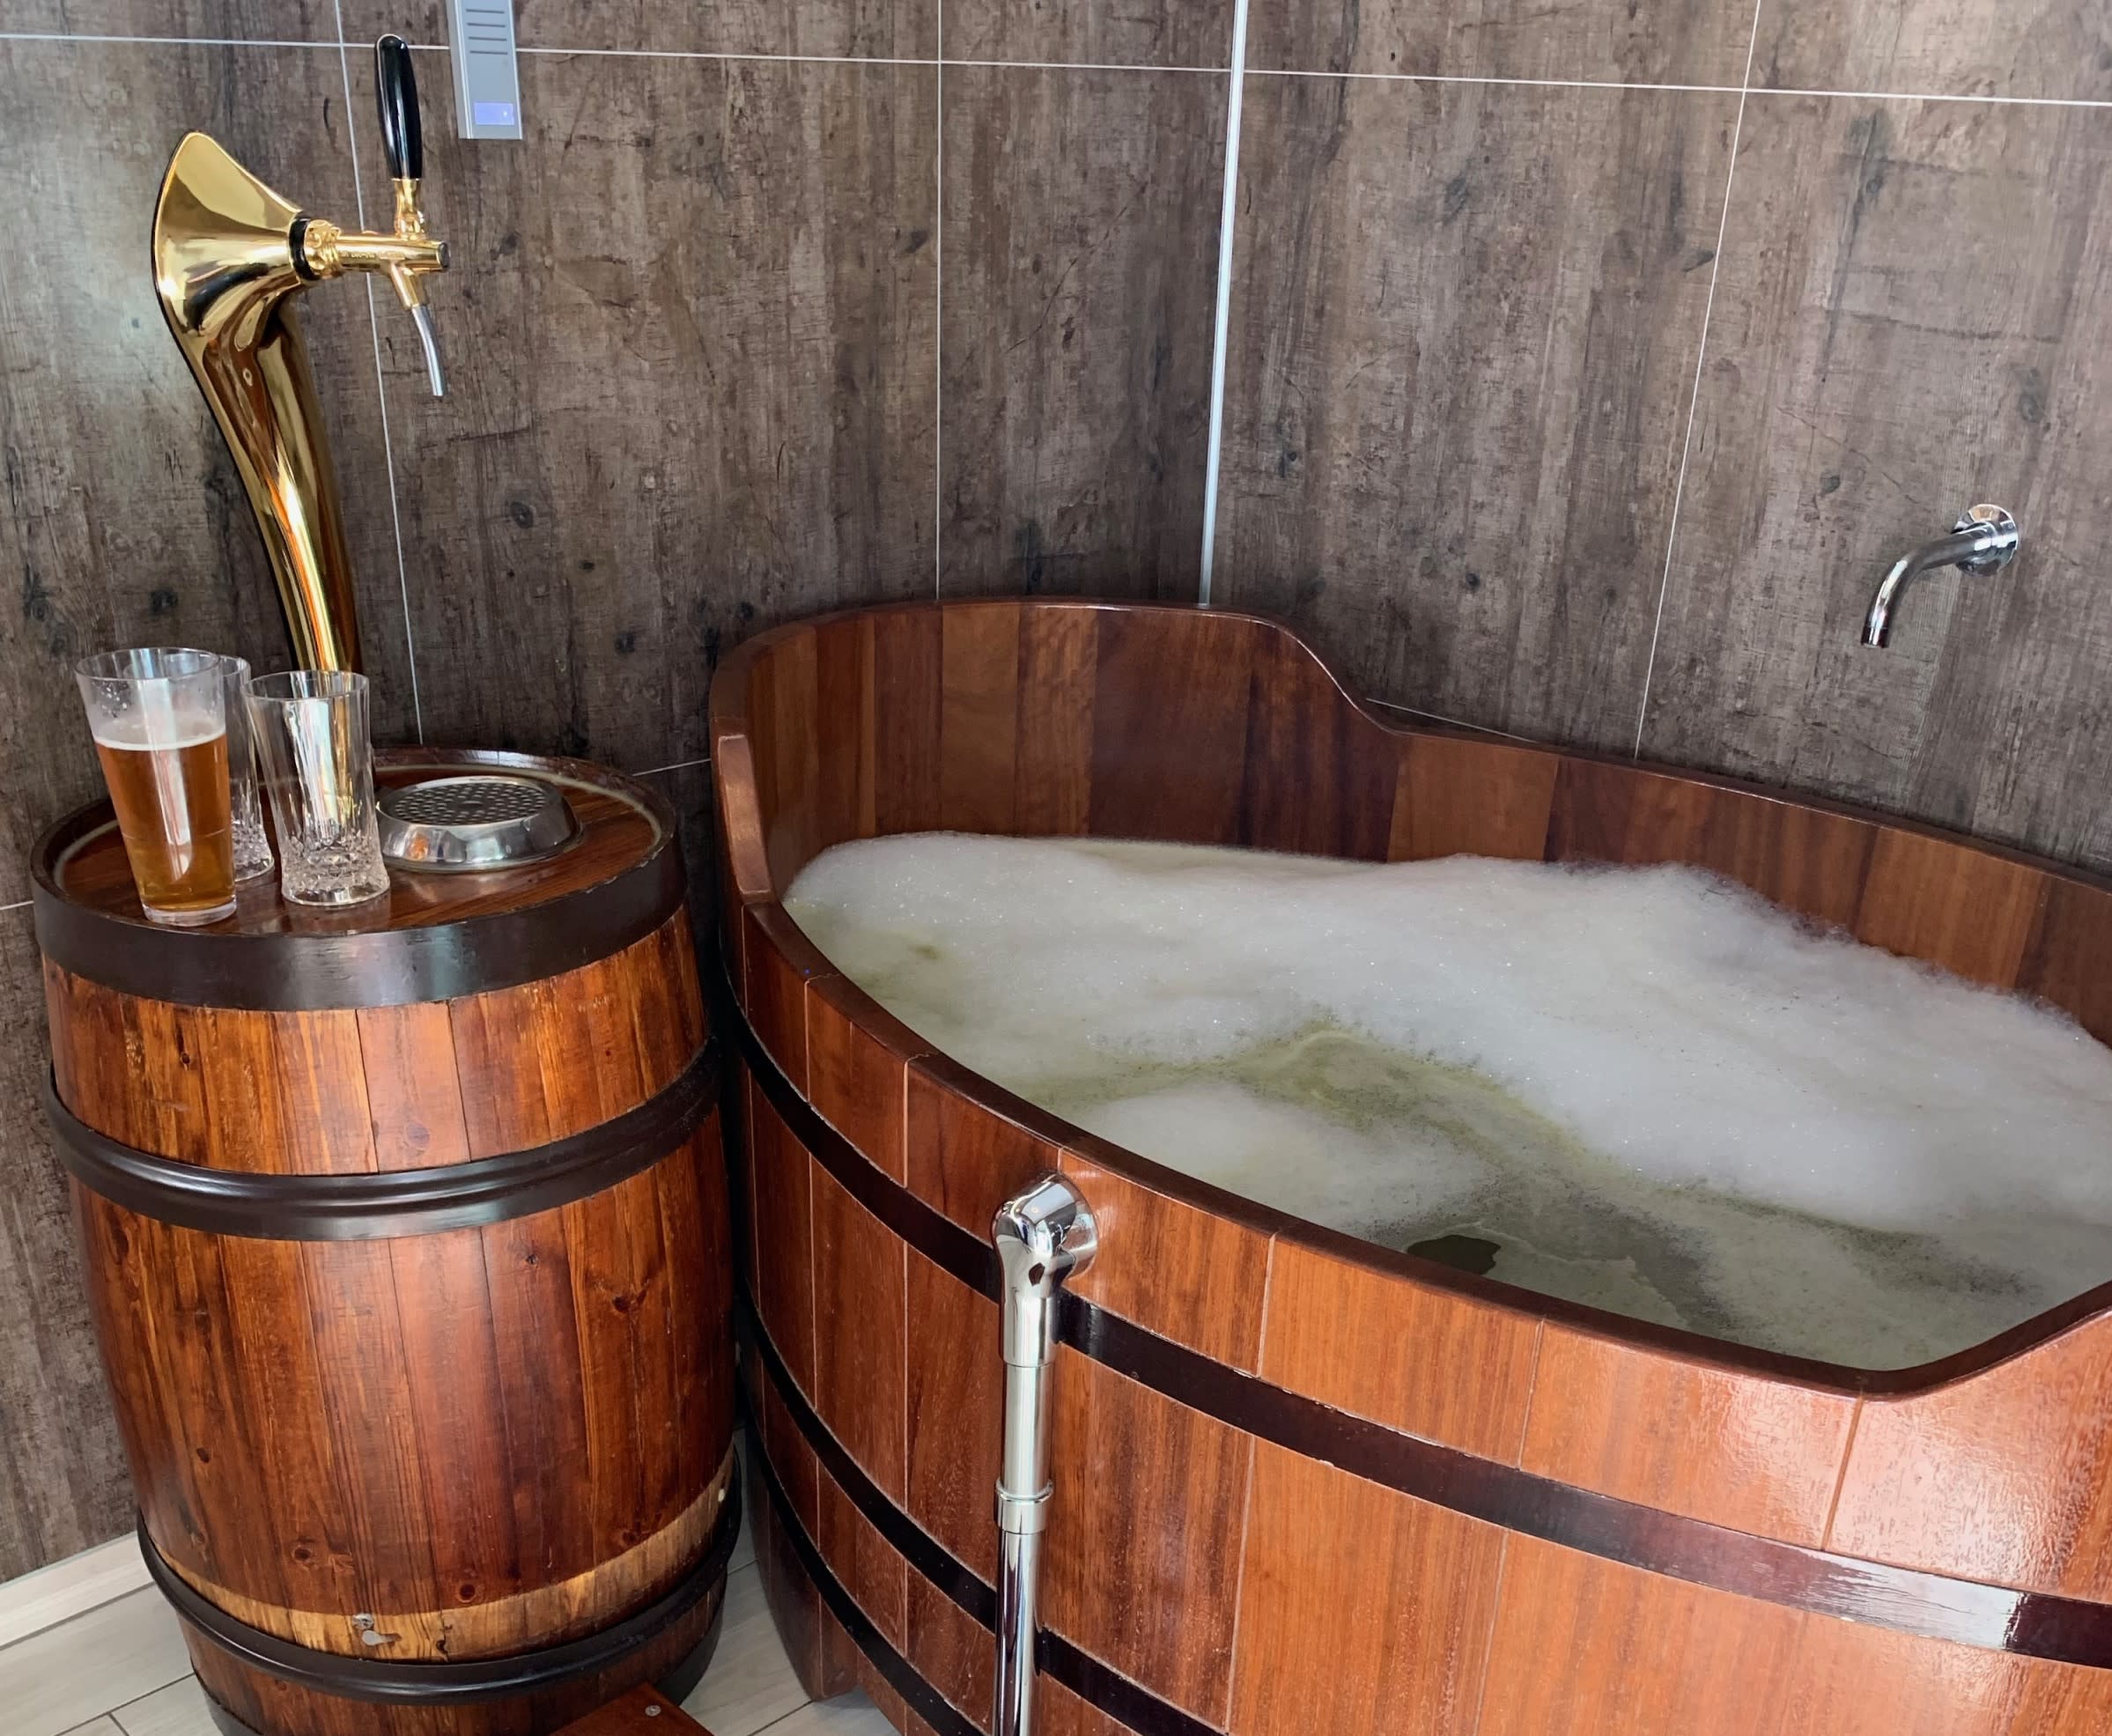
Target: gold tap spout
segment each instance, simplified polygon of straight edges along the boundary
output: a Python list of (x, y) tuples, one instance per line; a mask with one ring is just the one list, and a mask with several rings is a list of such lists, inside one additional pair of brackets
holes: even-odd
[(377, 47), (384, 136), (397, 189), (395, 233), (373, 235), (310, 217), (234, 160), (214, 139), (196, 131), (181, 140), (165, 176), (152, 227), (153, 269), (164, 314), (229, 446), (261, 528), (300, 664), (316, 669), (358, 669), (360, 654), (354, 593), (335, 473), (296, 310), (298, 296), (313, 284), (355, 270), (383, 275), (417, 323), (435, 396), (444, 387), (425, 296), (425, 277), (447, 267), (446, 244), (427, 235), (418, 207), (418, 129), (409, 51), (393, 36)]

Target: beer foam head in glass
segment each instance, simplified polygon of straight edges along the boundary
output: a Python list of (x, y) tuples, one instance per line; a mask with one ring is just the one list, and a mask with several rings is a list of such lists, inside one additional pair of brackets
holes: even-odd
[(144, 914), (157, 922), (183, 926), (214, 922), (235, 908), (223, 662), (217, 654), (181, 648), (143, 648), (103, 653), (80, 661), (75, 671)]
[(368, 684), (366, 676), (343, 671), (293, 671), (251, 678), (247, 687), (250, 715), (262, 779), (270, 799), (278, 838), (281, 896), (299, 904), (337, 905), (359, 903), (387, 892), (389, 884), (380, 846), (368, 719)]

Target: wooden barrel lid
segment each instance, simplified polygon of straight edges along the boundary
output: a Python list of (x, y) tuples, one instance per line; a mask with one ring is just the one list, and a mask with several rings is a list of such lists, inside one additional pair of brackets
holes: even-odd
[(44, 957), (70, 973), (137, 997), (186, 1004), (269, 1010), (306, 1010), (399, 1005), (492, 991), (562, 973), (622, 949), (662, 924), (682, 904), (685, 883), (672, 809), (645, 785), (587, 762), (493, 751), (415, 748), (378, 750), (376, 782), (398, 785), (442, 772), (486, 769), (527, 773), (559, 785), (581, 828), (577, 841), (551, 857), (498, 872), (440, 874), (391, 868), (388, 897), (338, 911), (290, 905), (279, 898), (275, 877), (238, 888), (238, 911), (220, 922), (188, 930), (155, 924), (144, 915), (109, 802), (92, 803), (54, 824), (40, 840), (32, 859), (36, 929)]

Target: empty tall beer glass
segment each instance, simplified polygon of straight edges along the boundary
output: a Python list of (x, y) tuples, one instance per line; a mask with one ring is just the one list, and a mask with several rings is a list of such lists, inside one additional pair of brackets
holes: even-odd
[(343, 671), (294, 671), (251, 678), (248, 705), (263, 779), (271, 801), (278, 842), (281, 896), (294, 903), (331, 905), (356, 904), (388, 892), (388, 881), (380, 846), (366, 676)]
[(250, 667), (243, 658), (225, 654), (221, 658), (228, 755), (233, 868), (236, 882), (245, 882), (270, 873), (276, 861), (262, 818), (258, 769), (247, 702)]
[(183, 927), (211, 922), (234, 911), (233, 875), (224, 675), (218, 655), (188, 648), (142, 648), (100, 654), (77, 664), (77, 677), (143, 908), (154, 921)]

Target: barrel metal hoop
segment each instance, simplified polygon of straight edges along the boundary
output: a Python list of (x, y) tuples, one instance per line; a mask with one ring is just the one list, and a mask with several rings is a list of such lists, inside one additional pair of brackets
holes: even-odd
[(485, 1659), (414, 1663), (354, 1657), (306, 1647), (241, 1622), (200, 1594), (167, 1563), (148, 1534), (143, 1516), (137, 1534), (150, 1575), (184, 1621), (240, 1664), (306, 1689), (343, 1699), (372, 1703), (440, 1707), (486, 1703), (543, 1692), (607, 1672), (665, 1634), (721, 1585), (736, 1541), (741, 1506), (738, 1480), (732, 1480), (709, 1541), (697, 1563), (663, 1596), (613, 1625), (560, 1644)]
[(658, 1163), (685, 1142), (717, 1105), (720, 1082), (717, 1042), (707, 1038), (676, 1080), (646, 1101), (608, 1121), (540, 1146), (451, 1165), (352, 1174), (279, 1174), (210, 1168), (149, 1153), (102, 1134), (77, 1118), (60, 1099), (55, 1076), (45, 1079), (44, 1104), (62, 1163), (83, 1186), (121, 1207), (163, 1223), (214, 1234), (284, 1241), (350, 1241), (428, 1235), (493, 1223), (550, 1210), (605, 1190)]

